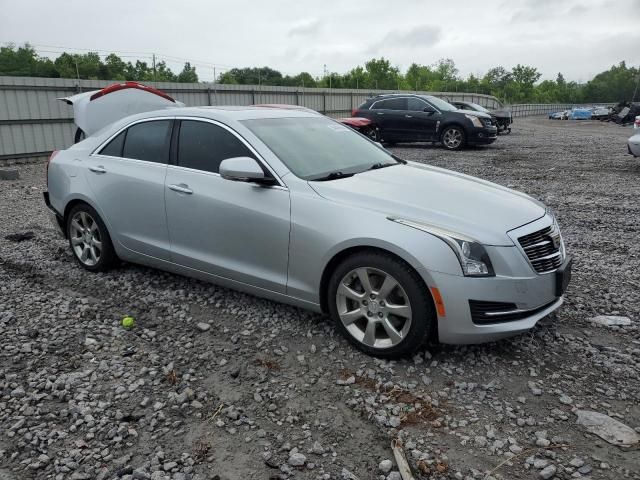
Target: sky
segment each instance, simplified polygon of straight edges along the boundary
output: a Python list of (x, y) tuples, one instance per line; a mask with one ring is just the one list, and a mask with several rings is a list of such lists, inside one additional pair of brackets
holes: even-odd
[(195, 65), (200, 79), (210, 81), (214, 74), (234, 67), (269, 66), (289, 75), (308, 70), (313, 76), (322, 76), (325, 66), (329, 71), (343, 73), (371, 58), (384, 56), (403, 71), (413, 62), (429, 65), (441, 58), (452, 58), (463, 76), (482, 75), (490, 68), (501, 65), (509, 69), (519, 63), (537, 67), (545, 79), (554, 79), (560, 71), (566, 79), (584, 82), (622, 60), (633, 66), (640, 65), (640, 0), (457, 0), (448, 2), (419, 0), (224, 0), (113, 0), (97, 2), (93, 0), (0, 0), (0, 44), (29, 42), (43, 55), (54, 58), (63, 50), (80, 53), (90, 50), (105, 54), (114, 51), (130, 62), (138, 58), (149, 61), (153, 52), (176, 72), (187, 59)]

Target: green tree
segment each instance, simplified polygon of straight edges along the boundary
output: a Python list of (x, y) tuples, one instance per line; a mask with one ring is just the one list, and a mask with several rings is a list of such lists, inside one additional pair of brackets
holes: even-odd
[(196, 72), (196, 68), (191, 66), (190, 62), (186, 62), (184, 66), (182, 71), (177, 75), (177, 81), (183, 83), (194, 83), (198, 82), (198, 77)]

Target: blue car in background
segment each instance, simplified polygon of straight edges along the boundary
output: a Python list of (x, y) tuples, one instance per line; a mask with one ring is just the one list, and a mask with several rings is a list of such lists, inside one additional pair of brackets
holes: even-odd
[(569, 111), (568, 110), (567, 119), (572, 120), (587, 120), (591, 119), (592, 113), (592, 108), (574, 108)]

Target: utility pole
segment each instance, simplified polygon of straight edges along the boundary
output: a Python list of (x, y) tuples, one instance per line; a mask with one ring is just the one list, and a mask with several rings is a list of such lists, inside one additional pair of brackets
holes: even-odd
[(217, 77), (216, 72), (216, 68), (214, 65), (213, 69), (214, 77), (213, 76), (214, 94), (214, 103), (217, 104), (217, 92), (216, 85)]
[(637, 80), (634, 92), (632, 99), (632, 102), (635, 102), (636, 95), (638, 91), (638, 88), (640, 84), (640, 73), (637, 77)]
[(153, 77), (154, 83), (156, 80), (156, 57), (155, 52), (152, 56), (153, 73)]
[(80, 82), (79, 70), (77, 60), (77, 56), (74, 55), (74, 58), (76, 70), (78, 85), (79, 92), (82, 93), (82, 88)]

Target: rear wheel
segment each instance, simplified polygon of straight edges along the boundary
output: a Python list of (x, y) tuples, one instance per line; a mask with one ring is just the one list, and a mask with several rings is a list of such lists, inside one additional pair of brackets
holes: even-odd
[(441, 142), (446, 149), (453, 150), (458, 150), (464, 147), (466, 140), (465, 134), (461, 127), (455, 126), (445, 127), (441, 137)]
[(371, 140), (375, 142), (380, 142), (380, 138), (381, 140), (379, 129), (374, 126), (370, 126), (363, 129), (362, 133), (366, 136)]
[(366, 353), (383, 357), (395, 357), (410, 354), (427, 342), (435, 317), (435, 312), (423, 281), (409, 265), (394, 256), (381, 252), (370, 251), (356, 254), (348, 258), (336, 268), (331, 277), (328, 288), (329, 311), (338, 329), (354, 346)]
[(67, 234), (70, 246), (78, 263), (87, 270), (95, 272), (107, 270), (114, 265), (117, 259), (111, 240), (106, 227), (95, 210), (87, 204), (77, 204), (69, 213), (67, 217)]

